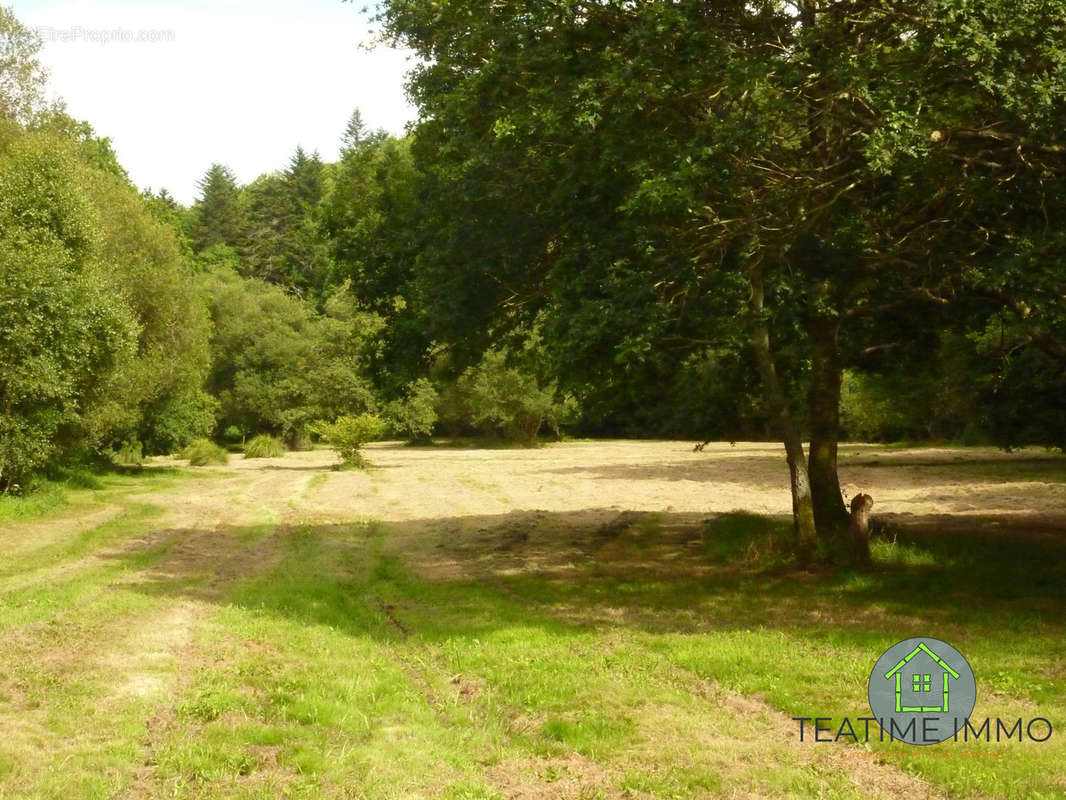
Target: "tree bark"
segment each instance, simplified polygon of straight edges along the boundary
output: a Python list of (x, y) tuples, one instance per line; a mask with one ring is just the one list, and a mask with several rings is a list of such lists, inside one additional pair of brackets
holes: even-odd
[(839, 411), (842, 371), (838, 347), (839, 320), (830, 318), (816, 318), (808, 321), (807, 326), (812, 361), (811, 382), (808, 394), (810, 429), (809, 468), (815, 520), (822, 539), (834, 538), (847, 527), (849, 515), (845, 507), (840, 488), (837, 463), (839, 431)]
[(764, 396), (777, 424), (779, 434), (784, 444), (789, 468), (795, 530), (795, 548), (797, 560), (803, 563), (809, 562), (816, 552), (817, 532), (808, 466), (799, 431), (795, 424), (779, 379), (773, 357), (768, 326), (763, 317), (763, 305), (764, 291), (761, 270), (756, 266), (749, 270), (752, 292), (749, 304), (752, 321), (751, 344), (763, 384)]

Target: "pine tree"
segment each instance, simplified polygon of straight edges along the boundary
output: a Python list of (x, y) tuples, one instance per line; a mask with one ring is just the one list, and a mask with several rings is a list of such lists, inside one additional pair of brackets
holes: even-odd
[(298, 146), (290, 161), (289, 166), (285, 173), (285, 178), (291, 198), (301, 210), (308, 211), (318, 204), (322, 198), (323, 188), (323, 166), (317, 150), (309, 156), (302, 147)]
[(366, 127), (360, 110), (358, 108), (353, 111), (342, 136), (342, 145), (341, 152), (342, 156), (349, 152), (358, 148), (366, 139), (368, 135), (368, 131)]
[(346, 160), (353, 154), (360, 152), (369, 146), (379, 144), (387, 140), (389, 136), (387, 132), (380, 128), (371, 131), (365, 124), (360, 110), (356, 108), (351, 115), (341, 138), (342, 146), (340, 151), (342, 160)]
[(240, 191), (233, 173), (225, 166), (215, 162), (197, 184), (201, 195), (192, 209), (194, 217), (192, 235), (193, 246), (197, 253), (216, 245), (226, 245), (239, 250), (245, 242), (247, 227), (244, 211), (240, 197)]

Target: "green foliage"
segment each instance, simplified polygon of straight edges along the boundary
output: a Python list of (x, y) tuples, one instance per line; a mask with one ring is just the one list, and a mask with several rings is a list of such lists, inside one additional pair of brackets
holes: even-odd
[(431, 381), (422, 377), (405, 387), (405, 397), (401, 400), (395, 401), (388, 406), (388, 414), (391, 427), (406, 437), (410, 442), (423, 443), (430, 441), (437, 418), (437, 407), (439, 394)]
[(217, 163), (211, 165), (198, 184), (200, 195), (192, 210), (190, 236), (194, 249), (198, 252), (220, 245), (239, 249), (245, 243), (247, 231), (246, 213), (235, 177), (228, 167)]
[(60, 105), (49, 109), (38, 116), (33, 125), (34, 129), (48, 132), (76, 144), (81, 161), (95, 170), (119, 178), (124, 184), (129, 184), (129, 176), (119, 162), (110, 138), (99, 136), (88, 122), (71, 117)]
[(1054, 309), (1052, 304), (1044, 304), (1045, 313), (1035, 316), (1031, 310), (1000, 315), (990, 320), (984, 329), (973, 333), (968, 338), (974, 349), (973, 363), (967, 365), (967, 395), (972, 398), (977, 389), (976, 406), (978, 413), (972, 417), (966, 431), (967, 439), (974, 439), (976, 431), (1002, 447), (1041, 444), (1066, 450), (1066, 319), (1066, 309)]
[[(140, 441), (149, 453), (175, 448), (210, 430), (204, 423), (211, 401), (201, 392), (208, 365), (208, 317), (173, 227), (157, 217), (127, 179), (108, 140), (97, 136), (89, 124), (72, 118), (59, 107), (34, 111), (31, 129), (7, 122), (0, 126), (0, 369), (0, 487), (17, 478), (24, 483), (30, 473), (84, 451), (121, 451), (125, 442)], [(11, 29), (8, 10), (0, 8), (0, 58), (6, 76), (0, 94), (22, 91), (17, 63), (24, 43)]]
[(229, 455), (226, 450), (207, 438), (199, 438), (190, 443), (180, 454), (181, 458), (188, 459), (191, 466), (224, 465), (228, 463)]
[(225, 428), (221, 435), (221, 440), (229, 444), (237, 444), (243, 442), (245, 435), (244, 431), (236, 425), (230, 425)]
[(221, 401), (220, 427), (236, 426), (244, 431), (272, 433), (292, 442), (304, 435), (310, 422), (373, 407), (374, 399), (369, 382), (363, 375), (363, 355), (367, 337), (376, 329), (376, 319), (361, 312), (342, 286), (327, 302), (324, 314), (317, 314), (309, 304), (262, 280), (242, 278), (228, 269), (217, 269), (203, 276), (202, 289), (207, 296), (214, 325), (212, 341), (212, 368), (207, 387)]
[(565, 406), (555, 400), (556, 391), (553, 385), (541, 386), (535, 376), (508, 365), (506, 352), (490, 349), (480, 363), (464, 372), (457, 383), (457, 388), (471, 422), (485, 433), (527, 445), (532, 445), (545, 422), (558, 434), (559, 418), (565, 411)]
[[(843, 374), (841, 397), (841, 423), (848, 439), (855, 441), (896, 441), (919, 438), (927, 432), (918, 430), (924, 420), (913, 404), (906, 402), (920, 391), (911, 380), (898, 380), (876, 375), (862, 375), (847, 371)], [(910, 398), (904, 396), (905, 391), (911, 393)]]
[(26, 123), (32, 120), (44, 105), (44, 92), (47, 74), (38, 57), (41, 41), (37, 33), (19, 22), (10, 8), (0, 5), (0, 75), (4, 76), (0, 82), (0, 118)]
[(119, 362), (132, 356), (136, 327), (127, 310), (115, 302), (109, 288), (96, 276), (74, 272), (68, 253), (56, 246), (18, 247), (0, 239), (0, 285), (4, 286), (5, 313), (0, 316), (0, 489), (12, 481), (25, 482), (29, 473), (85, 444), (81, 403), (98, 393)]
[(316, 153), (309, 155), (299, 146), (285, 172), (261, 176), (244, 190), (243, 199), (248, 211), (248, 231), (246, 245), (243, 249), (242, 274), (283, 286), (290, 292), (306, 297), (323, 295), (331, 270), (327, 245), (319, 226), (320, 205), (325, 188), (324, 167)]
[(407, 384), (426, 372), (426, 354), (430, 344), (432, 318), (423, 314), (415, 266), (419, 256), (422, 207), (418, 200), (418, 176), (414, 167), (409, 141), (391, 139), (380, 132), (368, 133), (355, 118), (355, 130), (348, 130), (342, 157), (322, 203), (319, 224), (328, 244), (333, 283), (349, 282), (352, 289), (386, 323), (375, 337), (380, 342), (373, 367), (375, 380), (384, 393), (395, 398)]
[(86, 173), (83, 182), (96, 210), (101, 237), (99, 251), (109, 282), (136, 318), (139, 330), (136, 356), (114, 378), (105, 398), (87, 411), (87, 421), (93, 440), (104, 444), (135, 436), (153, 453), (170, 452), (211, 431), (212, 402), (201, 392), (209, 367), (210, 319), (174, 230), (154, 216), (143, 198), (126, 182), (113, 175), (92, 170)]
[(280, 440), (270, 435), (262, 434), (252, 438), (244, 447), (244, 458), (274, 458), (283, 456), (286, 451), (285, 444)]
[(174, 394), (167, 394), (143, 407), (139, 429), (147, 451), (153, 454), (166, 454), (178, 451), (194, 439), (208, 437), (214, 429), (219, 410), (219, 402), (201, 389)]
[(98, 220), (88, 199), (79, 184), (80, 172), (76, 149), (71, 143), (55, 135), (41, 132), (18, 135), (5, 149), (0, 167), (0, 229), (11, 239), (22, 245), (55, 244), (62, 246), (76, 265), (82, 269), (93, 255), (98, 243)]
[(77, 164), (67, 144), (48, 134), (29, 134), (19, 138), (0, 154), (0, 313), (0, 490), (14, 482), (25, 483), (31, 472), (91, 442), (86, 427), (86, 411), (106, 397), (107, 389), (134, 355), (138, 326), (131, 311), (115, 294), (96, 258), (93, 210), (79, 191)]
[[(780, 421), (777, 433), (796, 443), (806, 421), (813, 445), (818, 510), (836, 501), (830, 454), (838, 436), (836, 382), (844, 365), (864, 374), (894, 371), (893, 359), (870, 354), (908, 351), (908, 365), (942, 356), (937, 328), (972, 334), (1004, 311), (1016, 317), (1016, 351), (970, 371), (945, 360), (944, 372), (980, 378), (980, 402), (967, 404), (934, 373), (904, 393), (895, 377), (849, 385), (848, 423), (886, 435), (951, 433), (967, 426), (995, 429), (999, 440), (1062, 442), (1062, 376), (1066, 360), (1066, 317), (1060, 295), (1066, 280), (1066, 53), (1061, 46), (1065, 0), (1019, 6), (1016, 2), (840, 3), (517, 2), (404, 0), (380, 5), (383, 29), (420, 58), (410, 84), (421, 118), (411, 137), (418, 212), (415, 254), (389, 269), (362, 266), (364, 276), (388, 278), (377, 298), (404, 297), (405, 311), (389, 316), (390, 337), (416, 329), (466, 364), (519, 331), (536, 327), (545, 345), (544, 373), (590, 402), (594, 414), (647, 430), (661, 387), (709, 348), (739, 360), (749, 341), (765, 342), (764, 399), (752, 402), (752, 371), (737, 370), (744, 411), (708, 395), (705, 417)], [(952, 401), (947, 414), (936, 407), (944, 395)]]
[(110, 454), (112, 462), (120, 466), (131, 467), (137, 467), (142, 465), (144, 460), (143, 447), (140, 441), (131, 440), (124, 443)]
[(314, 423), (310, 428), (311, 432), (320, 436), (336, 450), (345, 465), (357, 467), (365, 466), (365, 460), (360, 452), (361, 447), (368, 442), (380, 438), (387, 429), (387, 423), (380, 417), (374, 414), (364, 413), (356, 416), (341, 416), (332, 423), (321, 421)]

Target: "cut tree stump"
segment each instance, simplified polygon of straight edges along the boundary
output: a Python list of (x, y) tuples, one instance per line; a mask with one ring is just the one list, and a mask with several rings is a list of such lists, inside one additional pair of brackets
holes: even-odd
[(849, 531), (852, 542), (855, 560), (866, 563), (870, 561), (869, 533), (870, 523), (870, 510), (873, 504), (873, 499), (869, 494), (861, 493), (852, 498), (850, 506), (851, 516)]

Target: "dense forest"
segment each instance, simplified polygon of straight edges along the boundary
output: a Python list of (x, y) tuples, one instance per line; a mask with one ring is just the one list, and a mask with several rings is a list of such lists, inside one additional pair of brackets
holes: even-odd
[(937, 440), (1000, 445), (1066, 446), (1066, 20), (1064, 3), (963, 2), (959, 0), (791, 5), (772, 2), (479, 2), (452, 4), (411, 0), (383, 4), (378, 16), (385, 38), (413, 49), (421, 59), (409, 86), (421, 117), (404, 138), (368, 129), (354, 111), (336, 164), (298, 147), (280, 168), (243, 186), (222, 163), (207, 168), (192, 206), (133, 186), (105, 137), (45, 100), (38, 39), (8, 11), (0, 10), (0, 491), (24, 491), (37, 476), (77, 460), (173, 453), (204, 437), (230, 445), (267, 433), (298, 449), (335, 420), (371, 415), (392, 435), (425, 442), (435, 435), (483, 435), (529, 444), (546, 434), (784, 440), (800, 502), (809, 479), (819, 528), (843, 514), (835, 473), (837, 440)]

